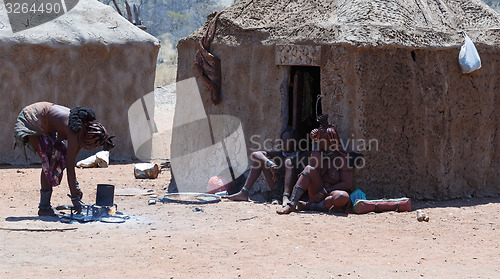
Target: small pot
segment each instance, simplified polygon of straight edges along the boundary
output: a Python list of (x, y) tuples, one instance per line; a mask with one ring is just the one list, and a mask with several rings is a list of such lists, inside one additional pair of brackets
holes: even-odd
[(114, 185), (106, 184), (98, 184), (97, 187), (96, 201), (96, 205), (101, 206), (113, 206), (114, 204)]

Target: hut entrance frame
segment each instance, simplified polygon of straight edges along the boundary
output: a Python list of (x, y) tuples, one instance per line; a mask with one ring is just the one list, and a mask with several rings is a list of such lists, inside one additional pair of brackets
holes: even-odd
[(316, 119), (316, 112), (319, 116), (322, 112), (321, 107), (321, 99), (317, 103), (318, 98), (321, 94), (320, 77), (320, 67), (316, 66), (291, 66), (288, 91), (288, 121), (287, 125), (293, 128), (299, 134), (299, 139), (306, 138), (311, 130), (318, 126)]

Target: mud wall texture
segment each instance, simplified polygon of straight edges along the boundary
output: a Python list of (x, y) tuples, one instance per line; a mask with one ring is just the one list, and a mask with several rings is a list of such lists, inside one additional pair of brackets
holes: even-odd
[[(181, 81), (189, 78), (196, 77), (202, 101), (207, 115), (230, 115), (238, 118), (241, 122), (245, 137), (248, 154), (259, 149), (266, 139), (274, 140), (279, 137), (281, 133), (286, 127), (287, 122), (282, 120), (288, 115), (287, 101), (288, 97), (287, 87), (289, 71), (288, 67), (277, 66), (274, 59), (275, 51), (274, 46), (253, 45), (231, 46), (212, 43), (211, 52), (217, 57), (221, 59), (222, 82), (221, 87), (221, 103), (215, 106), (211, 101), (209, 92), (201, 81), (193, 65), (197, 42), (189, 39), (181, 41), (178, 45), (178, 73), (177, 80)], [(182, 99), (181, 92), (177, 92), (177, 100)], [(175, 138), (183, 135), (173, 135), (172, 142), (175, 142)], [(178, 113), (187, 113), (176, 111), (176, 118)], [(197, 138), (192, 139), (195, 143)], [(200, 147), (204, 145), (200, 143)]]
[(323, 103), (323, 111), (329, 113), (331, 121), (337, 126), (342, 139), (350, 143), (350, 149), (363, 148), (361, 139), (378, 141), (378, 146), (372, 141), (372, 150), (362, 150), (366, 160), (366, 166), (356, 171), (355, 188), (362, 188), (370, 197), (392, 197), (407, 196), (425, 199), (449, 199), (461, 197), (500, 195), (500, 168), (499, 107), (500, 78), (498, 74), (500, 67), (499, 48), (477, 45), (483, 67), (472, 74), (462, 74), (457, 60), (459, 48), (441, 49), (411, 49), (390, 47), (372, 48), (338, 45), (322, 46), (323, 64), (321, 68)]
[[(321, 78), (322, 110), (330, 115), (330, 120), (337, 128), (342, 139), (349, 150), (357, 150), (365, 156), (364, 167), (355, 170), (355, 188), (360, 188), (372, 198), (407, 196), (422, 199), (447, 199), (476, 196), (498, 196), (500, 192), (499, 111), (499, 102), (500, 79), (497, 74), (500, 67), (499, 50), (490, 46), (477, 45), (483, 64), (482, 69), (470, 74), (462, 74), (458, 62), (459, 47), (442, 49), (426, 49), (391, 47), (358, 47), (350, 45), (321, 45)], [(250, 140), (250, 135), (260, 135), (262, 139), (276, 139), (287, 122), (287, 89), (289, 67), (275, 65), (274, 45), (242, 45), (237, 47), (213, 44), (213, 53), (222, 60), (222, 102), (218, 105), (212, 105), (210, 96), (199, 80), (201, 95), (207, 114), (226, 114), (238, 117), (242, 122), (249, 155), (255, 145)], [(192, 66), (196, 49), (196, 41), (187, 39), (179, 44), (178, 81), (198, 75)]]
[[(115, 135), (116, 148), (111, 151), (111, 159), (133, 159), (134, 153), (130, 137), (127, 112), (131, 104), (141, 97), (153, 91), (156, 62), (158, 48), (152, 41), (142, 43), (112, 44), (88, 44), (67, 46), (61, 45), (52, 45), (14, 44), (0, 45), (0, 60), (2, 64), (0, 71), (0, 94), (2, 98), (0, 105), (0, 113), (3, 123), (0, 127), (0, 139), (3, 144), (0, 148), (0, 163), (21, 163), (26, 162), (18, 149), (13, 150), (14, 139), (13, 128), (18, 114), (25, 106), (38, 101), (48, 101), (69, 107), (82, 106), (93, 108), (99, 121), (101, 121), (111, 135)], [(80, 158), (96, 152), (81, 152)]]

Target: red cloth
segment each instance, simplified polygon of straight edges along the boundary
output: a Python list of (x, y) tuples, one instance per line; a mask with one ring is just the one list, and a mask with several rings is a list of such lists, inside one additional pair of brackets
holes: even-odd
[(400, 212), (403, 211), (411, 211), (411, 200), (408, 198), (401, 198), (399, 199), (373, 200), (358, 200), (354, 203), (353, 207), (353, 211), (358, 214), (361, 214), (371, 212), (396, 211)]

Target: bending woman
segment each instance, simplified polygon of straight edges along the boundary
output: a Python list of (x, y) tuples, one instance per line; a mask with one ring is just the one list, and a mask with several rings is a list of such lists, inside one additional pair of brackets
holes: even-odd
[(81, 210), (81, 201), (83, 194), (78, 185), (75, 172), (76, 158), (82, 148), (90, 150), (103, 146), (106, 151), (114, 146), (103, 125), (96, 121), (94, 110), (88, 108), (76, 107), (72, 109), (62, 106), (47, 102), (38, 102), (24, 108), (18, 116), (15, 128), (16, 145), (21, 148), (26, 158), (26, 145), (40, 157), (42, 164), (40, 199), (38, 216), (54, 216), (58, 213), (50, 204), (52, 192), (52, 187), (59, 185), (63, 175), (63, 171), (66, 167), (68, 185), (70, 190), (70, 197), (74, 207), (79, 214)]

